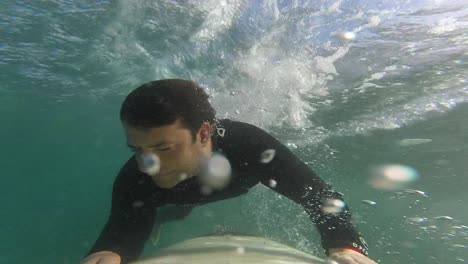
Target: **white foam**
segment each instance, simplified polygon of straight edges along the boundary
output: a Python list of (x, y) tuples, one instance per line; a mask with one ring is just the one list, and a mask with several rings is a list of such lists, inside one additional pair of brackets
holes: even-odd
[(203, 24), (198, 28), (201, 28), (190, 37), (190, 41), (200, 49), (199, 51), (205, 51), (209, 43), (216, 39), (216, 36), (229, 29), (239, 16), (240, 11), (241, 12), (244, 1), (238, 0), (207, 0), (203, 1), (195, 1), (194, 4), (199, 8), (204, 10), (209, 13), (205, 18)]
[(352, 120), (340, 124), (336, 130), (330, 133), (337, 136), (363, 134), (376, 129), (394, 129), (399, 128), (404, 125), (410, 124), (424, 119), (426, 114), (432, 112), (437, 112), (442, 113), (452, 109), (457, 105), (461, 103), (468, 102), (468, 93), (463, 90), (456, 87), (444, 91), (434, 92), (430, 95), (422, 96), (413, 100), (406, 102), (402, 105), (397, 104), (393, 106), (387, 106), (385, 109), (368, 114), (357, 116)]
[[(301, 53), (291, 54), (277, 45), (277, 35), (284, 34), (284, 28), (279, 30), (266, 35), (263, 39), (255, 44), (249, 51), (238, 58), (234, 66), (244, 79), (231, 80), (237, 90), (235, 98), (227, 94), (217, 95), (213, 103), (217, 107), (233, 113), (237, 112), (241, 120), (263, 126), (267, 126), (271, 124), (286, 124), (295, 128), (311, 127), (309, 117), (315, 110), (306, 99), (328, 95), (326, 84), (328, 76), (338, 74), (332, 63), (346, 54), (347, 48), (339, 49), (329, 57), (315, 57), (313, 66)], [(230, 81), (223, 80), (223, 85), (229, 86)], [(260, 119), (262, 123), (258, 124)]]
[(375, 15), (369, 18), (369, 21), (368, 26), (371, 27), (375, 27), (379, 25), (381, 21), (380, 17)]
[[(231, 117), (264, 127), (281, 126), (296, 129), (315, 128), (311, 117), (321, 105), (311, 103), (329, 95), (330, 83), (334, 84), (341, 72), (338, 62), (345, 61), (356, 49), (348, 43), (337, 45), (330, 41), (321, 42), (317, 34), (331, 29), (318, 18), (336, 15), (335, 12), (346, 12), (341, 1), (328, 2), (323, 9), (318, 10), (312, 15), (295, 16), (297, 12), (310, 10), (296, 2), (285, 8), (278, 2), (272, 0), (254, 4), (240, 0), (228, 1), (191, 1), (186, 2), (170, 1), (159, 3), (149, 1), (139, 2), (119, 0), (115, 18), (103, 27), (103, 34), (94, 42), (92, 58), (118, 78), (116, 88), (101, 93), (114, 92), (124, 94), (144, 80), (172, 77), (190, 78), (204, 85), (212, 97), (212, 102), (221, 117)], [(359, 22), (351, 28), (332, 28), (337, 31), (362, 32), (372, 28), (375, 38), (383, 42), (373, 42), (372, 50), (377, 53), (362, 52), (354, 61), (370, 67), (369, 73), (363, 76), (362, 83), (355, 86), (353, 92), (364, 93), (368, 91), (380, 93), (377, 89), (387, 88), (392, 77), (418, 70), (421, 65), (436, 65), (446, 57), (460, 53), (466, 45), (466, 38), (459, 34), (449, 37), (455, 46), (449, 49), (428, 49), (428, 42), (419, 41), (428, 34), (405, 39), (398, 31), (398, 23), (406, 17), (400, 17), (396, 20), (386, 19), (396, 14), (396, 9), (385, 9), (381, 10), (361, 8), (346, 18), (350, 23)], [(313, 139), (307, 143), (320, 141), (330, 136), (360, 134), (376, 129), (393, 129), (425, 118), (430, 111), (443, 112), (451, 109), (460, 103), (468, 101), (468, 94), (462, 92), (463, 78), (447, 75), (448, 69), (439, 71), (445, 75), (436, 85), (449, 93), (440, 93), (426, 90), (419, 96), (400, 104), (389, 103), (391, 98), (386, 96), (378, 105), (386, 105), (386, 109), (373, 109), (338, 125), (334, 131), (323, 130), (317, 135), (310, 129), (307, 135)], [(167, 24), (174, 24), (175, 28), (171, 37), (181, 41), (173, 41), (179, 45), (166, 50), (151, 49), (153, 43), (138, 38), (135, 32), (142, 27), (149, 32), (167, 29)], [(454, 15), (431, 22), (431, 33), (436, 35), (455, 32), (465, 25), (462, 19)], [(148, 10), (159, 12), (166, 10), (202, 23), (199, 27), (177, 29), (176, 19), (171, 17), (156, 19), (147, 16)], [(201, 68), (187, 69), (187, 60), (197, 62), (213, 59), (211, 53), (224, 64), (212, 71)], [(233, 42), (241, 45), (230, 50), (225, 44), (226, 36), (239, 37), (228, 32), (232, 28), (242, 31), (241, 40)], [(258, 17), (249, 22), (245, 29), (238, 25), (239, 19), (246, 19), (255, 13)], [(381, 56), (393, 60), (386, 66), (380, 62)], [(340, 97), (327, 107), (339, 108)], [(354, 43), (359, 43), (362, 34), (358, 33)], [(430, 44), (442, 47), (437, 41)], [(385, 27), (377, 27), (385, 21)], [(129, 65), (128, 61), (140, 61)], [(342, 83), (348, 88), (349, 83)], [(234, 96), (229, 91), (236, 91)], [(206, 49), (211, 46), (214, 50)]]
[(448, 17), (440, 20), (429, 30), (429, 33), (436, 34), (434, 35), (439, 35), (444, 33), (453, 31), (457, 29), (461, 24), (462, 23), (457, 22), (457, 20), (456, 19), (452, 17)]
[(327, 12), (340, 12), (341, 0), (338, 0), (334, 2), (327, 8)]

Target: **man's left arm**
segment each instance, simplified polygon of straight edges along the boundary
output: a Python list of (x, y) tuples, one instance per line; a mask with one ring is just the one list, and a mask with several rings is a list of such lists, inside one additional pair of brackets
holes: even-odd
[[(282, 195), (303, 206), (305, 210), (314, 222), (321, 236), (321, 243), (329, 256), (343, 263), (375, 263), (367, 257), (368, 253), (368, 246), (351, 222), (351, 214), (347, 205), (344, 203), (341, 211), (334, 213), (327, 213), (321, 210), (323, 205), (327, 200), (334, 199), (343, 201), (341, 194), (332, 190), (332, 188), (319, 177), (303, 162), (298, 158), (285, 146), (272, 136), (258, 127), (244, 123), (245, 127), (244, 142), (247, 149), (246, 162), (251, 164), (262, 183)], [(267, 152), (271, 153), (273, 157), (269, 162)]]

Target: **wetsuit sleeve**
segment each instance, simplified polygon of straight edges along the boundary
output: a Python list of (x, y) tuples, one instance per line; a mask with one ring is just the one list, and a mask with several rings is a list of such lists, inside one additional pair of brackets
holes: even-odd
[[(303, 162), (292, 153), (289, 149), (268, 133), (259, 128), (252, 125), (243, 123), (245, 132), (243, 140), (244, 144), (243, 152), (247, 154), (248, 163), (253, 167), (261, 182), (280, 194), (303, 206), (303, 207), (315, 224), (321, 236), (321, 242), (328, 255), (328, 250), (332, 248), (351, 248), (364, 254), (367, 255), (367, 245), (353, 225), (351, 221), (351, 214), (347, 205), (341, 212), (336, 214), (326, 214), (321, 209), (323, 203), (329, 199), (338, 199), (342, 200), (342, 195), (332, 190), (332, 188), (319, 177)], [(270, 162), (266, 163), (261, 162), (262, 153), (269, 149), (274, 151), (274, 157)]]
[(111, 251), (121, 255), (122, 263), (126, 263), (137, 258), (141, 253), (144, 247), (144, 243), (148, 238), (152, 230), (156, 216), (156, 208), (145, 202), (145, 198), (140, 196), (145, 193), (144, 188), (140, 191), (139, 187), (144, 185), (138, 184), (136, 175), (137, 169), (134, 160), (130, 159), (121, 170), (113, 185), (112, 198), (112, 205), (109, 218), (100, 235), (88, 255), (100, 251)]

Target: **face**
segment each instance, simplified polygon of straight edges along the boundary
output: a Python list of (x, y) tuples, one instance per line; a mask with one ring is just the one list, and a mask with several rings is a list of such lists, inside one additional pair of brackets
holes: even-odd
[(123, 124), (127, 140), (127, 144), (131, 150), (135, 152), (135, 156), (140, 170), (144, 172), (143, 159), (143, 155), (148, 154), (154, 154), (160, 159), (160, 166), (159, 173), (154, 175), (150, 175), (156, 184), (163, 188), (171, 188), (186, 178), (196, 175), (198, 173), (200, 162), (211, 154), (211, 142), (210, 138), (211, 128), (209, 123), (203, 123), (196, 135), (196, 142), (194, 142), (190, 131), (178, 120), (172, 124), (149, 129), (147, 128), (139, 128), (133, 127), (125, 123)]

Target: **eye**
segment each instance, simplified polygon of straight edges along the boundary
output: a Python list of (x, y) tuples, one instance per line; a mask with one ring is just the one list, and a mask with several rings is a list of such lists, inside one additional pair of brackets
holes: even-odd
[(164, 148), (159, 148), (156, 150), (161, 151), (167, 151), (171, 149), (171, 147), (166, 147)]

